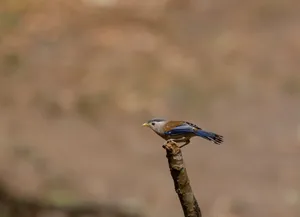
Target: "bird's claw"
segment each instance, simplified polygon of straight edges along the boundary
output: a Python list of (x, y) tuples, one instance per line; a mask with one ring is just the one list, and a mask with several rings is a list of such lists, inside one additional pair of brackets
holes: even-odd
[(168, 141), (167, 139), (162, 147), (165, 148), (169, 143), (174, 142), (176, 142), (172, 139), (168, 139)]
[[(162, 147), (164, 148), (170, 143), (174, 143), (179, 144), (173, 139), (170, 139), (166, 140), (166, 141)], [(189, 144), (190, 142), (190, 140), (186, 141), (183, 145), (177, 147), (181, 148), (180, 149)]]
[(176, 142), (172, 139), (170, 139), (165, 142), (167, 143)]
[(173, 139), (169, 139), (165, 141), (164, 145), (166, 145), (171, 142), (175, 142), (174, 141)]

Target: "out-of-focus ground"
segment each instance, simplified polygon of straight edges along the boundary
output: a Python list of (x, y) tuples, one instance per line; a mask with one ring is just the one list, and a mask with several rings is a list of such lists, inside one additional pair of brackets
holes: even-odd
[(26, 0), (2, 0), (0, 7), (0, 174), (9, 189), (19, 195), (64, 203), (75, 201), (120, 202), (142, 209), (149, 217), (160, 216), (182, 217), (181, 208), (173, 186), (162, 145), (163, 141), (148, 129), (140, 127), (143, 122), (153, 117), (162, 117), (175, 120), (189, 120), (206, 129), (222, 134), (225, 139), (224, 145), (217, 146), (200, 139), (193, 139), (191, 144), (184, 149), (184, 156), (192, 186), (205, 217), (265, 217), (300, 217), (300, 23), (300, 2), (296, 0), (264, 0), (260, 1), (216, 0), (207, 1), (153, 0), (142, 1), (92, 0), (54, 0), (48, 1)]

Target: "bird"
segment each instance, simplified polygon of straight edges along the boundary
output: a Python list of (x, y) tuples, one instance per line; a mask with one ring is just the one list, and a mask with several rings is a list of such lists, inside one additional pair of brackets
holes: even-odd
[(223, 141), (223, 136), (215, 133), (204, 130), (196, 125), (190, 122), (186, 121), (170, 121), (160, 118), (155, 118), (148, 121), (141, 125), (143, 126), (151, 128), (154, 132), (164, 139), (167, 143), (171, 141), (178, 143), (180, 143), (184, 142), (184, 144), (178, 147), (182, 148), (190, 143), (190, 139), (193, 137), (200, 137), (204, 139), (208, 140), (218, 145), (219, 145), (224, 142)]

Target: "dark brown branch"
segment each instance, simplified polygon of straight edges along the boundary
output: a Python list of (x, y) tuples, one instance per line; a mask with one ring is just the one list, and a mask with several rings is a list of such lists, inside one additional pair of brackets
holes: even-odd
[(202, 216), (200, 208), (191, 188), (186, 168), (185, 169), (182, 153), (180, 149), (176, 143), (174, 142), (168, 142), (167, 144), (162, 147), (166, 150), (170, 171), (174, 182), (175, 188), (175, 190), (178, 195), (184, 214), (185, 217), (200, 217)]

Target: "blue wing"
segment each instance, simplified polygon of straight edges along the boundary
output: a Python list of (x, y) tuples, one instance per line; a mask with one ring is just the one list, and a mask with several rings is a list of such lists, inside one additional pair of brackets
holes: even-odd
[(193, 127), (185, 123), (184, 124), (177, 126), (168, 131), (165, 132), (165, 135), (178, 135), (190, 133), (194, 133), (195, 131)]

